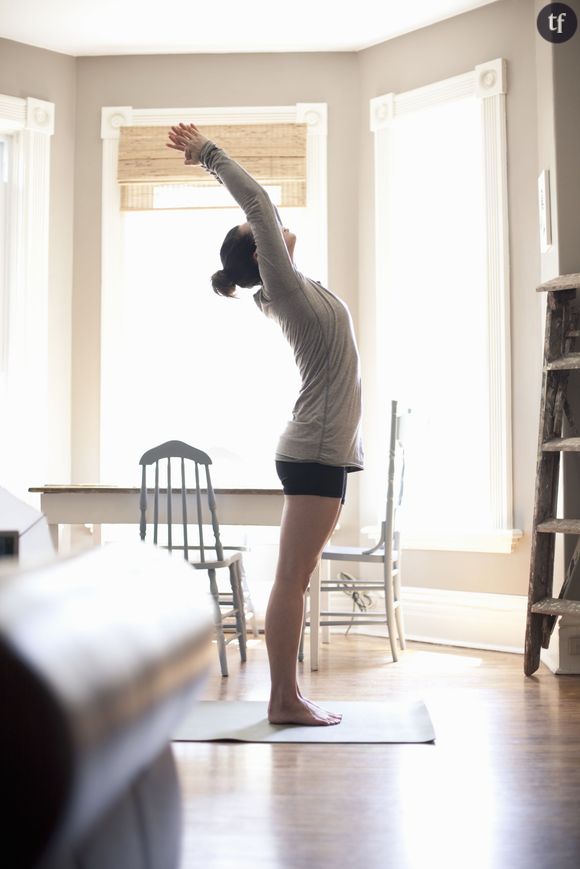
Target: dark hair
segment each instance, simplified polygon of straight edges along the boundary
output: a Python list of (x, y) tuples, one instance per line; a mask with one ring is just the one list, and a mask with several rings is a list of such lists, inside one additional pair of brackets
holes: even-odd
[(239, 226), (235, 226), (227, 234), (220, 250), (220, 257), (224, 268), (212, 275), (211, 280), (214, 292), (220, 295), (231, 297), (235, 292), (236, 285), (245, 288), (251, 288), (260, 284), (261, 280), (257, 263), (253, 256), (257, 248), (251, 232), (245, 233), (240, 232)]

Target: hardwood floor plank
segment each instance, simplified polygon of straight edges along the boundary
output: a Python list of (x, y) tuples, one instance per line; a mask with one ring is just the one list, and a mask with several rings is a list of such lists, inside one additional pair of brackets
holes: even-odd
[[(353, 635), (333, 635), (331, 647), (322, 645), (319, 671), (311, 673), (307, 661), (299, 669), (302, 691), (311, 698), (339, 711), (341, 699), (420, 698), (430, 711), (437, 737), (435, 745), (295, 745), (174, 743), (184, 797), (183, 868), (312, 867), (428, 869), (576, 869), (580, 864), (580, 833), (576, 814), (580, 798), (580, 677), (554, 676), (544, 666), (530, 679), (523, 675), (523, 656), (412, 643), (396, 665), (391, 663), (385, 639)], [(202, 698), (264, 700), (268, 697), (268, 668), (264, 641), (250, 639), (247, 665), (241, 666), (233, 645), (227, 650), (231, 676), (222, 680), (216, 667)]]

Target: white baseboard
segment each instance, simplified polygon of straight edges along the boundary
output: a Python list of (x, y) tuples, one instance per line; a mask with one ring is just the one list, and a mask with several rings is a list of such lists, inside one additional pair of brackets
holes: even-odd
[[(450, 646), (523, 654), (525, 634), (527, 603), (527, 596), (493, 594), (410, 587), (404, 587), (402, 591), (402, 612), (407, 640)], [(542, 650), (541, 660), (554, 674), (580, 674), (580, 654), (576, 651), (580, 646), (580, 620), (567, 617), (556, 624), (549, 650)], [(351, 633), (387, 638), (386, 625), (351, 627)], [(331, 605), (332, 610), (345, 608), (345, 618), (349, 615), (344, 596), (334, 594)], [(263, 612), (258, 612), (257, 622), (260, 629), (264, 628)], [(335, 633), (344, 633), (347, 625), (330, 629)], [(380, 611), (383, 601), (377, 601), (372, 612)]]
[[(523, 654), (526, 618), (527, 596), (506, 595), (407, 587), (402, 589), (402, 609), (406, 639), (430, 643)], [(387, 637), (386, 626), (382, 625), (352, 627), (352, 632)], [(345, 631), (341, 628), (335, 628), (336, 632)]]

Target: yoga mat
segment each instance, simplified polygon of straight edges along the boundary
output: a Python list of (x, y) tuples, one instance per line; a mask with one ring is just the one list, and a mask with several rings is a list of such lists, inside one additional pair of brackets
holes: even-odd
[(334, 700), (321, 702), (321, 706), (329, 710), (343, 713), (342, 721), (336, 726), (271, 725), (267, 719), (267, 702), (253, 701), (197, 701), (179, 725), (172, 737), (173, 741), (226, 741), (296, 743), (419, 743), (435, 741), (435, 734), (429, 714), (423, 702), (403, 700), (379, 702)]

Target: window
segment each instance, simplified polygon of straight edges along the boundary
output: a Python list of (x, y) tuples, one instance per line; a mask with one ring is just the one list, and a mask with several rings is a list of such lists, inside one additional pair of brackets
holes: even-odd
[[(250, 291), (243, 291), (240, 300), (228, 300), (212, 293), (210, 275), (220, 268), (219, 249), (227, 231), (246, 217), (222, 186), (155, 185), (148, 210), (122, 211), (114, 180), (115, 138), (104, 138), (105, 163), (110, 169), (104, 176), (101, 438), (101, 481), (112, 483), (134, 483), (139, 476), (138, 459), (145, 450), (168, 439), (182, 439), (208, 452), (213, 459), (212, 480), (217, 487), (279, 487), (273, 460), (276, 444), (299, 390), (299, 378), (291, 351), (278, 328), (258, 311)], [(279, 186), (267, 187), (284, 221), (297, 234), (296, 263), (301, 270), (324, 282), (326, 272), (324, 171), (324, 106), (308, 107), (322, 122), (309, 125), (309, 193), (306, 207), (283, 207)], [(132, 112), (128, 123), (151, 124), (146, 111)], [(275, 116), (283, 110), (247, 110), (248, 115)], [(281, 115), (287, 121), (306, 113), (291, 107)], [(200, 118), (204, 110), (183, 110), (183, 116)], [(164, 128), (181, 120), (167, 117)], [(231, 120), (226, 110), (221, 110), (225, 124)]]
[(47, 398), (48, 372), (48, 221), (50, 165), (50, 143), (54, 128), (54, 104), (33, 98), (23, 99), (0, 94), (0, 405), (2, 412), (0, 431), (0, 483), (20, 498), (36, 505), (39, 497), (29, 495), (28, 488), (48, 477), (48, 402)]
[(406, 547), (510, 551), (516, 533), (511, 530), (511, 452), (509, 382), (509, 303), (505, 142), (504, 63), (500, 60), (477, 68), (474, 72), (404, 94), (382, 96), (371, 102), (372, 123), (375, 134), (376, 198), (377, 303), (381, 381), (380, 394), (396, 397), (411, 408), (407, 434), (407, 459), (404, 515)]
[(9, 216), (8, 212), (9, 202), (8, 188), (9, 180), (9, 156), (10, 136), (0, 134), (0, 377), (5, 377), (7, 368), (8, 342), (9, 333), (8, 280), (9, 249), (8, 238)]

